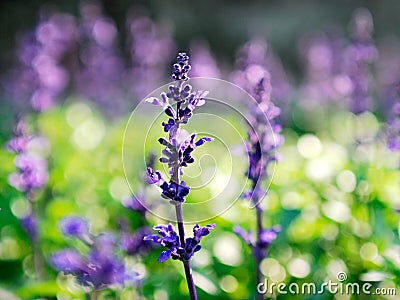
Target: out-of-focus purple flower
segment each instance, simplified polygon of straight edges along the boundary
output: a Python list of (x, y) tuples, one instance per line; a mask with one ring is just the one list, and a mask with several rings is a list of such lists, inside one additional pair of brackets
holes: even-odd
[(155, 86), (159, 86), (164, 80), (166, 73), (165, 67), (170, 58), (175, 46), (168, 26), (158, 26), (148, 17), (141, 15), (128, 18), (128, 41), (130, 53), (130, 67), (127, 71), (126, 78), (126, 83), (130, 92), (134, 95), (135, 99), (140, 100), (153, 90)]
[(48, 179), (47, 164), (46, 160), (38, 154), (28, 149), (29, 142), (35, 140), (35, 136), (30, 136), (27, 131), (27, 124), (23, 118), (19, 118), (15, 126), (14, 131), (15, 136), (8, 142), (7, 146), (9, 150), (17, 154), (14, 159), (14, 163), (17, 168), (17, 171), (11, 174), (8, 179), (8, 182), (17, 189), (23, 192), (27, 195), (29, 200), (31, 200), (32, 193), (38, 189), (42, 188), (46, 184)]
[(221, 74), (216, 61), (214, 57), (210, 51), (209, 46), (206, 41), (195, 41), (191, 46), (191, 61), (192, 69), (191, 73), (193, 77), (205, 77), (220, 78)]
[(41, 157), (40, 156), (28, 153), (28, 154), (23, 153), (18, 155), (15, 159), (15, 164), (19, 170), (16, 172), (11, 174), (8, 179), (9, 183), (16, 188), (24, 193), (29, 194), (34, 191), (41, 188), (46, 184), (48, 179), (47, 164), (46, 160)]
[(302, 83), (299, 92), (302, 103), (301, 104), (309, 107), (323, 105), (333, 102), (337, 105), (343, 103), (343, 99), (350, 95), (352, 85), (350, 79), (346, 75), (342, 73), (344, 39), (334, 32), (307, 36), (301, 39), (299, 46), (301, 55), (304, 62), (305, 72), (305, 79)]
[(50, 108), (59, 96), (66, 88), (69, 82), (69, 74), (64, 64), (69, 54), (74, 51), (74, 47), (76, 43), (76, 27), (74, 18), (69, 15), (56, 13), (41, 21), (34, 31), (26, 34), (19, 40), (17, 53), (18, 63), (13, 69), (5, 84), (10, 96), (18, 102), (26, 101), (30, 102), (35, 111), (41, 112)]
[(271, 83), (272, 88), (271, 95), (272, 99), (285, 102), (289, 100), (291, 96), (293, 88), (292, 88), (287, 75), (278, 57), (274, 55), (270, 47), (264, 39), (258, 38), (254, 38), (247, 43), (238, 51), (237, 65), (237, 69), (232, 73), (231, 78), (232, 81), (244, 89), (248, 91), (253, 88), (259, 79), (261, 73), (265, 72), (263, 70), (267, 69), (271, 75), (272, 80)]
[(253, 247), (252, 238), (252, 236), (250, 232), (245, 231), (242, 227), (238, 226), (234, 226), (233, 229), (234, 233), (241, 237), (245, 243), (252, 247)]
[(350, 108), (353, 113), (359, 114), (367, 110), (371, 109), (371, 96), (373, 89), (371, 74), (369, 68), (376, 60), (378, 56), (378, 52), (374, 44), (371, 36), (373, 31), (373, 22), (371, 14), (367, 9), (363, 8), (355, 11), (352, 23), (352, 29), (353, 42), (345, 49), (344, 60), (343, 73), (349, 78), (351, 83)]
[(30, 139), (27, 132), (27, 125), (26, 121), (23, 117), (19, 116), (18, 115), (16, 123), (14, 127), (14, 137), (10, 139), (7, 145), (8, 150), (10, 151), (18, 154), (24, 152), (26, 149)]
[(121, 249), (125, 251), (128, 255), (134, 255), (146, 253), (152, 248), (152, 246), (149, 242), (149, 241), (144, 240), (144, 237), (150, 235), (151, 233), (148, 227), (141, 227), (137, 229), (136, 229), (134, 233), (129, 233), (125, 231), (123, 231), (121, 238)]
[(68, 216), (70, 217), (65, 217), (60, 221), (59, 226), (61, 233), (66, 236), (70, 236), (80, 238), (85, 236), (89, 234), (89, 226), (87, 220), (83, 218), (74, 216)]
[(81, 255), (80, 253), (73, 249), (65, 249), (54, 254), (50, 258), (50, 263), (53, 268), (66, 274), (74, 275), (79, 283), (85, 286), (89, 286), (96, 290), (112, 285), (117, 284), (123, 285), (126, 282), (134, 280), (135, 274), (127, 270), (122, 260), (116, 256), (116, 242), (113, 236), (109, 234), (101, 234), (94, 238), (94, 242), (91, 246), (86, 256)]
[(391, 117), (389, 118), (388, 125), (388, 148), (393, 151), (400, 151), (400, 101), (398, 101), (398, 102), (394, 104)]
[(122, 94), (123, 88), (122, 84), (124, 71), (123, 62), (117, 49), (117, 29), (112, 20), (104, 16), (99, 5), (92, 3), (84, 3), (81, 7), (81, 13), (82, 17), (79, 29), (80, 38), (82, 46), (79, 53), (80, 67), (75, 75), (76, 81), (77, 92), (99, 104), (105, 107), (108, 113), (121, 110), (123, 96)]
[(30, 215), (24, 217), (19, 220), (22, 228), (27, 234), (31, 242), (36, 242), (38, 235), (38, 225), (36, 217), (31, 213)]
[(193, 228), (193, 237), (186, 238), (184, 247), (181, 246), (178, 235), (173, 225), (171, 224), (165, 225), (161, 224), (154, 227), (154, 230), (158, 231), (158, 235), (149, 235), (144, 237), (144, 240), (148, 241), (152, 241), (165, 247), (168, 250), (162, 251), (158, 259), (159, 262), (163, 262), (170, 258), (170, 257), (175, 260), (189, 260), (193, 256), (195, 252), (199, 251), (201, 248), (200, 242), (203, 237), (208, 235), (211, 230), (215, 228), (215, 224), (207, 225), (201, 228), (197, 223)]
[[(268, 166), (271, 162), (279, 160), (279, 156), (274, 152), (283, 142), (283, 138), (280, 134), (281, 128), (275, 119), (280, 113), (279, 108), (275, 107), (270, 98), (270, 93), (271, 89), (270, 85), (269, 74), (265, 70), (264, 74), (260, 73), (261, 77), (250, 92), (259, 105), (254, 105), (249, 108), (248, 120), (251, 127), (248, 133), (248, 139), (249, 141), (247, 146), (249, 158), (249, 168), (246, 174), (252, 182), (252, 190), (254, 191), (261, 181), (268, 177)], [(262, 199), (257, 199), (256, 203)]]
[(143, 194), (134, 193), (136, 194), (134, 195), (124, 196), (121, 200), (121, 204), (122, 202), (123, 206), (129, 209), (137, 212), (144, 215), (145, 214), (147, 210), (145, 206), (144, 207), (145, 200)]

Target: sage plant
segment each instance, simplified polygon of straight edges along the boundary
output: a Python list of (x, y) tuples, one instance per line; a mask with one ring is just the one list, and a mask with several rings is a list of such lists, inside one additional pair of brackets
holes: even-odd
[[(234, 232), (241, 237), (244, 241), (251, 249), (255, 262), (257, 286), (262, 280), (260, 266), (261, 262), (267, 255), (267, 251), (271, 243), (277, 236), (280, 229), (278, 226), (271, 228), (265, 228), (263, 224), (264, 211), (261, 204), (266, 191), (262, 184), (267, 178), (271, 176), (268, 172), (268, 166), (273, 162), (277, 161), (278, 157), (275, 152), (276, 148), (283, 143), (283, 138), (280, 134), (281, 128), (275, 119), (280, 113), (279, 108), (275, 107), (270, 98), (271, 87), (268, 72), (264, 69), (264, 74), (257, 82), (249, 92), (258, 104), (249, 107), (248, 121), (250, 125), (248, 133), (248, 142), (247, 146), (249, 159), (249, 166), (246, 175), (251, 184), (250, 189), (244, 194), (244, 198), (250, 201), (256, 212), (256, 235), (254, 240), (252, 233), (246, 231), (242, 228), (238, 226), (234, 226)], [(263, 295), (257, 291), (258, 299), (263, 299)]]
[(172, 78), (176, 81), (169, 86), (168, 93), (162, 93), (160, 98), (150, 97), (146, 101), (162, 107), (169, 120), (161, 124), (168, 135), (168, 139), (160, 138), (159, 143), (165, 147), (160, 162), (167, 164), (170, 171), (170, 180), (165, 180), (160, 172), (149, 167), (147, 168), (148, 180), (150, 184), (155, 184), (161, 188), (161, 196), (169, 201), (175, 207), (178, 233), (172, 224), (160, 224), (153, 227), (159, 234), (146, 236), (144, 240), (150, 240), (167, 248), (162, 252), (157, 260), (163, 262), (170, 258), (182, 261), (184, 267), (190, 298), (197, 299), (197, 295), (191, 269), (190, 260), (195, 253), (201, 249), (200, 242), (203, 237), (209, 234), (211, 230), (215, 228), (214, 224), (201, 227), (197, 224), (193, 227), (193, 237), (185, 238), (184, 221), (182, 210), (182, 205), (191, 188), (179, 177), (183, 174), (183, 168), (194, 162), (192, 152), (206, 142), (212, 141), (211, 137), (203, 137), (196, 140), (196, 132), (182, 138), (183, 134), (180, 126), (187, 123), (192, 116), (195, 108), (205, 104), (206, 91), (192, 91), (192, 87), (186, 83), (189, 79), (188, 73), (191, 68), (188, 55), (180, 52), (177, 57), (177, 63), (173, 65)]
[(87, 246), (88, 250), (85, 256), (73, 248), (66, 248), (53, 254), (50, 258), (50, 265), (55, 269), (65, 274), (74, 276), (79, 284), (90, 289), (91, 295), (91, 299), (97, 300), (100, 290), (114, 286), (120, 286), (130, 282), (134, 282), (136, 273), (127, 270), (122, 259), (116, 253), (118, 244), (115, 238), (110, 233), (101, 233), (97, 235), (90, 234), (88, 222), (83, 218), (75, 216), (63, 217), (59, 225), (60, 230), (65, 237), (75, 238), (79, 240)]
[(14, 129), (14, 137), (8, 142), (7, 146), (8, 150), (15, 153), (14, 163), (17, 169), (8, 178), (8, 183), (18, 190), (22, 192), (26, 201), (27, 211), (24, 215), (18, 216), (21, 226), (27, 235), (31, 246), (36, 276), (40, 279), (43, 274), (43, 262), (39, 239), (37, 208), (37, 191), (41, 190), (46, 184), (48, 180), (47, 162), (46, 159), (34, 151), (29, 146), (31, 142), (35, 140), (39, 142), (45, 138), (29, 134), (26, 119), (19, 116)]

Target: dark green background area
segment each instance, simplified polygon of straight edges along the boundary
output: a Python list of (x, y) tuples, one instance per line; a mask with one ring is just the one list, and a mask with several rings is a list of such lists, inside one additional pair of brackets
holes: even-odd
[[(285, 67), (292, 70), (299, 70), (296, 54), (296, 44), (300, 35), (311, 30), (319, 30), (329, 28), (335, 28), (342, 33), (346, 33), (348, 21), (355, 8), (364, 7), (369, 9), (373, 15), (375, 26), (375, 38), (394, 34), (399, 36), (400, 30), (400, 2), (395, 0), (373, 1), (298, 1), (294, 0), (256, 1), (215, 1), (211, 0), (199, 1), (147, 1), (105, 0), (102, 3), (105, 13), (111, 17), (116, 23), (120, 33), (121, 43), (124, 43), (125, 20), (131, 9), (145, 9), (154, 20), (165, 20), (173, 24), (175, 37), (179, 45), (183, 49), (188, 46), (190, 40), (197, 37), (202, 37), (209, 41), (211, 48), (218, 58), (229, 59), (232, 63), (236, 49), (252, 35), (261, 35), (267, 37), (274, 49), (283, 59)], [(77, 15), (80, 1), (73, 0), (55, 1), (34, 1), (30, 0), (4, 1), (0, 2), (0, 48), (2, 52), (0, 59), (0, 66), (2, 70), (6, 69), (13, 56), (12, 50), (15, 45), (15, 37), (20, 33), (33, 27), (40, 18), (40, 13), (47, 11), (55, 11), (66, 12)]]

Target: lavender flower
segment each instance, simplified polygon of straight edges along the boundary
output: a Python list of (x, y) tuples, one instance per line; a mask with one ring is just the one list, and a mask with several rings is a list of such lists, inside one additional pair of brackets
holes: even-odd
[(127, 25), (129, 29), (128, 34), (128, 39), (130, 59), (130, 65), (127, 71), (126, 79), (129, 91), (134, 95), (135, 99), (140, 100), (153, 90), (154, 86), (159, 86), (163, 80), (166, 73), (165, 66), (175, 48), (171, 33), (166, 26), (157, 26), (149, 17), (141, 15), (129, 18)]
[(66, 217), (61, 220), (60, 223), (60, 231), (61, 231), (63, 235), (68, 236), (80, 238), (89, 235), (89, 226), (87, 222), (84, 218), (73, 216), (69, 216), (71, 217)]
[(104, 16), (99, 5), (92, 3), (84, 3), (81, 7), (81, 13), (82, 17), (79, 28), (80, 41), (83, 46), (80, 50), (79, 57), (82, 67), (78, 69), (75, 78), (77, 79), (75, 83), (78, 93), (102, 105), (106, 108), (108, 113), (121, 110), (122, 91), (122, 84), (124, 71), (123, 62), (117, 48), (117, 29), (112, 20)]
[[(279, 231), (279, 227), (267, 229), (263, 228), (263, 210), (261, 206), (261, 202), (266, 193), (265, 189), (262, 186), (262, 182), (269, 176), (268, 171), (268, 167), (271, 162), (276, 162), (280, 157), (274, 152), (283, 142), (283, 138), (280, 134), (281, 129), (280, 125), (276, 122), (276, 118), (280, 113), (279, 108), (275, 107), (270, 98), (271, 90), (270, 77), (268, 72), (259, 65), (252, 65), (252, 73), (245, 86), (256, 101), (257, 105), (250, 106), (249, 109), (248, 121), (251, 127), (248, 132), (248, 141), (247, 145), (249, 160), (249, 166), (246, 175), (251, 184), (251, 189), (244, 194), (244, 198), (249, 199), (253, 204), (256, 210), (257, 229), (256, 234), (256, 240), (253, 239), (251, 232), (247, 232), (239, 227), (234, 227), (234, 232), (240, 236), (251, 247), (256, 266), (257, 285), (262, 280), (260, 266), (262, 259), (266, 257), (268, 248), (272, 241), (276, 238)], [(257, 291), (258, 299), (263, 299), (263, 295)]]
[(21, 226), (28, 236), (31, 243), (36, 243), (38, 236), (38, 225), (37, 220), (35, 215), (31, 213), (31, 214), (28, 215), (20, 219), (20, 222)]
[[(112, 235), (108, 234), (101, 234), (92, 238), (92, 242), (89, 246), (90, 248), (86, 255), (83, 255), (74, 249), (68, 248), (55, 253), (50, 258), (50, 265), (55, 269), (66, 274), (70, 274), (74, 276), (81, 285), (91, 287), (96, 294), (99, 289), (108, 287), (117, 284), (122, 285), (126, 282), (134, 281), (134, 274), (127, 271), (123, 262), (115, 253), (116, 249), (116, 241)], [(62, 220), (60, 226), (63, 233), (69, 236), (80, 237), (84, 234), (90, 234), (87, 230), (87, 222), (78, 217), (70, 217)]]
[(17, 171), (11, 174), (8, 179), (9, 183), (17, 189), (23, 192), (26, 196), (28, 200), (32, 201), (35, 191), (44, 187), (48, 180), (47, 163), (45, 159), (32, 151), (28, 147), (29, 142), (36, 137), (28, 134), (27, 124), (25, 119), (21, 117), (18, 117), (14, 130), (15, 136), (6, 144), (9, 151), (16, 153), (14, 163), (17, 168)]
[(10, 79), (6, 79), (6, 86), (12, 99), (16, 101), (29, 101), (34, 110), (39, 112), (47, 110), (51, 107), (62, 92), (66, 89), (69, 79), (69, 75), (67, 70), (63, 64), (67, 57), (73, 50), (76, 38), (76, 30), (73, 17), (65, 14), (53, 14), (46, 19), (41, 21), (34, 32), (26, 33), (19, 42), (17, 53), (18, 63), (9, 75)]
[(199, 251), (201, 248), (200, 242), (203, 237), (209, 234), (211, 230), (215, 228), (215, 224), (205, 226), (201, 228), (197, 223), (193, 228), (193, 238), (186, 238), (184, 245), (181, 245), (178, 234), (177, 234), (173, 225), (169, 224), (167, 225), (158, 225), (152, 228), (157, 231), (159, 235), (149, 235), (143, 238), (145, 239), (143, 240), (152, 241), (165, 247), (169, 250), (162, 251), (158, 259), (159, 262), (163, 262), (170, 258), (170, 257), (175, 260), (187, 261), (191, 259), (195, 252)]
[(272, 97), (278, 101), (286, 101), (289, 99), (292, 92), (292, 88), (289, 82), (289, 79), (285, 71), (279, 58), (274, 54), (266, 41), (260, 38), (253, 38), (242, 47), (238, 52), (237, 65), (237, 69), (230, 75), (233, 82), (248, 91), (252, 89), (255, 83), (254, 80), (259, 80), (260, 73), (263, 73), (263, 69), (268, 69), (271, 75)]
[(152, 244), (147, 241), (143, 239), (151, 233), (148, 227), (141, 227), (136, 229), (134, 233), (129, 233), (126, 228), (122, 228), (121, 243), (120, 247), (124, 251), (129, 255), (133, 256), (134, 255), (147, 253), (148, 251), (152, 249)]
[(234, 233), (241, 237), (246, 244), (251, 248), (254, 257), (260, 260), (264, 259), (267, 255), (267, 251), (271, 243), (276, 239), (278, 234), (280, 231), (280, 227), (276, 226), (272, 228), (262, 230), (259, 235), (258, 240), (254, 242), (252, 239), (253, 237), (252, 233), (245, 230), (239, 226), (235, 226), (233, 229)]
[[(352, 86), (351, 82), (347, 75), (342, 73), (343, 39), (334, 33), (328, 33), (326, 34), (319, 34), (303, 38), (300, 43), (300, 49), (305, 67), (305, 80), (300, 89), (301, 98), (308, 107), (321, 105), (336, 101), (335, 105), (343, 102), (344, 97), (348, 97), (351, 92)], [(342, 100), (341, 102), (337, 100)]]
[(38, 222), (35, 199), (35, 192), (44, 187), (48, 180), (47, 161), (29, 148), (29, 143), (37, 137), (28, 134), (28, 127), (26, 121), (23, 117), (18, 116), (14, 131), (15, 136), (7, 143), (8, 150), (15, 153), (14, 163), (17, 170), (8, 176), (8, 183), (23, 193), (27, 203), (31, 210), (28, 214), (20, 218), (20, 225), (27, 234), (31, 245), (36, 275), (39, 279), (42, 275), (43, 269), (43, 261), (40, 247)]
[(197, 41), (191, 44), (191, 61), (192, 69), (191, 73), (193, 77), (205, 77), (220, 78), (221, 74), (214, 56), (213, 56), (206, 41)]
[(197, 225), (193, 228), (194, 234), (194, 238), (185, 238), (183, 222), (182, 205), (185, 201), (185, 197), (189, 194), (190, 189), (180, 177), (183, 173), (183, 168), (194, 162), (192, 152), (198, 147), (202, 145), (206, 142), (211, 142), (213, 138), (203, 137), (196, 140), (196, 132), (182, 138), (181, 124), (187, 124), (189, 120), (193, 115), (194, 109), (198, 106), (204, 105), (207, 92), (203, 91), (194, 92), (189, 84), (185, 83), (189, 80), (188, 74), (191, 68), (189, 61), (189, 56), (185, 53), (179, 53), (177, 57), (177, 61), (173, 66), (172, 77), (176, 82), (168, 87), (169, 91), (166, 93), (162, 93), (160, 98), (151, 97), (145, 100), (155, 105), (161, 106), (168, 118), (167, 123), (163, 122), (164, 131), (168, 133), (168, 140), (160, 137), (159, 143), (165, 147), (162, 152), (163, 156), (160, 158), (160, 162), (167, 164), (170, 169), (170, 178), (167, 182), (158, 170), (154, 171), (151, 167), (147, 167), (148, 182), (156, 185), (161, 188), (161, 196), (169, 200), (175, 207), (178, 226), (178, 234), (171, 224), (167, 225), (158, 225), (153, 228), (158, 231), (160, 237), (156, 235), (151, 235), (144, 238), (146, 240), (151, 240), (167, 248), (159, 257), (160, 262), (167, 260), (170, 257), (181, 260), (184, 266), (186, 278), (191, 299), (197, 299), (197, 296), (191, 271), (190, 260), (194, 253), (200, 249), (200, 242), (201, 238), (209, 233), (209, 230), (214, 228), (214, 225), (208, 225), (204, 228)]

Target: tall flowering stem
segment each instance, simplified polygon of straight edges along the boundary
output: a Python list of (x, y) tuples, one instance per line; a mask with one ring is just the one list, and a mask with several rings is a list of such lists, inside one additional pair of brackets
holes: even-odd
[(40, 137), (29, 135), (26, 120), (22, 117), (18, 117), (14, 130), (14, 137), (8, 142), (7, 147), (9, 151), (16, 154), (14, 161), (17, 170), (9, 176), (8, 181), (12, 186), (23, 193), (28, 208), (26, 213), (19, 216), (21, 226), (26, 233), (31, 245), (35, 271), (37, 277), (41, 279), (43, 271), (43, 261), (38, 239), (39, 237), (36, 206), (36, 192), (44, 187), (48, 180), (47, 163), (43, 157), (33, 151), (29, 146), (29, 144)]
[[(270, 98), (271, 87), (268, 73), (265, 69), (263, 73), (258, 73), (258, 78), (252, 89), (248, 90), (258, 104), (249, 108), (249, 113), (248, 120), (250, 124), (250, 128), (248, 132), (248, 143), (249, 167), (246, 173), (247, 177), (251, 183), (250, 190), (245, 193), (244, 197), (251, 201), (256, 211), (256, 237), (254, 240), (250, 231), (249, 233), (237, 225), (233, 231), (240, 236), (248, 244), (252, 251), (255, 262), (257, 286), (262, 282), (262, 278), (260, 266), (262, 261), (267, 255), (267, 251), (272, 241), (276, 238), (279, 231), (279, 227), (265, 228), (263, 224), (263, 217), (264, 211), (261, 205), (262, 200), (266, 194), (266, 190), (262, 186), (263, 181), (269, 177), (268, 168), (269, 164), (278, 160), (278, 157), (275, 152), (276, 148), (283, 143), (283, 138), (280, 134), (281, 128), (275, 119), (280, 113), (279, 108), (275, 107)], [(257, 299), (263, 299), (263, 295), (259, 293), (257, 288)]]
[[(172, 77), (176, 82), (169, 86), (169, 91), (166, 93), (162, 93), (160, 98), (148, 98), (146, 101), (162, 107), (166, 115), (169, 117), (167, 122), (163, 122), (164, 132), (168, 133), (168, 140), (161, 138), (157, 141), (164, 146), (163, 155), (159, 160), (163, 163), (167, 164), (170, 170), (170, 177), (169, 181), (164, 180), (160, 172), (148, 167), (147, 170), (149, 183), (154, 184), (160, 187), (162, 191), (161, 196), (175, 206), (176, 217), (178, 229), (178, 234), (172, 224), (155, 226), (153, 229), (158, 231), (158, 235), (151, 235), (144, 238), (146, 240), (150, 240), (163, 246), (168, 249), (160, 254), (158, 261), (163, 262), (170, 258), (182, 261), (184, 267), (187, 284), (191, 299), (197, 299), (196, 290), (191, 270), (190, 260), (194, 253), (201, 249), (200, 242), (203, 237), (209, 234), (210, 230), (215, 228), (214, 224), (201, 227), (197, 224), (193, 227), (193, 237), (185, 238), (184, 220), (182, 210), (182, 205), (191, 189), (180, 178), (183, 173), (183, 168), (194, 162), (192, 152), (198, 147), (213, 140), (209, 137), (203, 137), (196, 140), (196, 132), (185, 136), (184, 132), (179, 128), (183, 124), (187, 124), (195, 108), (205, 104), (204, 98), (208, 92), (204, 91), (192, 91), (192, 87), (186, 83), (189, 80), (188, 73), (191, 68), (189, 64), (189, 56), (185, 53), (179, 53), (177, 57), (177, 63), (173, 65), (173, 70)], [(175, 109), (173, 104), (176, 104)]]

